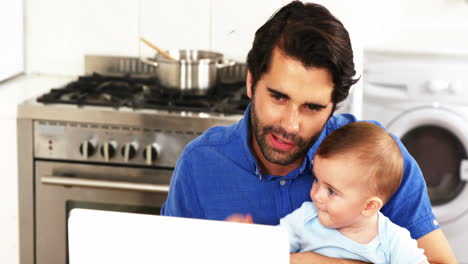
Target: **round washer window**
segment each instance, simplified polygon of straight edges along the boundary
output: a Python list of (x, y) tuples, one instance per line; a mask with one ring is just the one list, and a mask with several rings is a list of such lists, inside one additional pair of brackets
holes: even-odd
[(426, 125), (428, 126), (420, 126), (411, 130), (404, 135), (401, 139), (405, 146), (418, 163), (424, 175), (428, 189), (428, 193), (432, 204), (437, 205), (445, 204), (455, 198), (463, 189), (465, 184), (460, 177), (460, 165), (462, 160), (467, 158), (467, 154), (460, 140), (454, 134), (447, 130), (437, 126)]

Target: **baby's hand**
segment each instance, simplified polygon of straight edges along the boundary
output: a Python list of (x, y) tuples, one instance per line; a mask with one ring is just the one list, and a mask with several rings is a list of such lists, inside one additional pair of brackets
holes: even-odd
[(251, 215), (249, 214), (244, 215), (242, 214), (233, 214), (225, 219), (225, 221), (241, 223), (254, 223)]

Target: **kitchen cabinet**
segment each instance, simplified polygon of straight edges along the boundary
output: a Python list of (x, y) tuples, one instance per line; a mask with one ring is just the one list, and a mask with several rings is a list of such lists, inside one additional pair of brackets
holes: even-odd
[(24, 64), (23, 59), (23, 0), (2, 0), (0, 3), (0, 33), (2, 37), (0, 44), (0, 81), (7, 79), (22, 72)]

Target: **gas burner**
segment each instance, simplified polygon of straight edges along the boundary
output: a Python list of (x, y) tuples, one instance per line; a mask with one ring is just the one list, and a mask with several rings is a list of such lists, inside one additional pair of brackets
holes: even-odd
[(160, 85), (159, 81), (153, 77), (134, 77), (128, 74), (120, 76), (110, 76), (94, 73), (90, 75), (81, 76), (76, 80), (62, 87), (53, 89), (48, 93), (43, 95), (36, 100), (45, 104), (57, 103), (70, 104), (81, 106), (89, 105), (96, 106), (107, 106), (117, 109), (121, 107), (129, 107), (135, 109), (156, 109), (174, 111), (211, 112), (227, 114), (242, 114), (250, 101), (250, 99), (246, 96), (244, 83), (225, 84), (221, 84), (213, 88), (209, 94), (203, 95), (196, 95), (184, 93), (175, 89), (168, 89)]

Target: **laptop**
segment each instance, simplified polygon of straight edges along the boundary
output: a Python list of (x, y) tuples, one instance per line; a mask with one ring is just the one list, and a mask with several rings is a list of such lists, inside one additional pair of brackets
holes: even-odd
[(253, 224), (248, 224), (174, 217), (85, 209), (78, 208), (71, 211), (68, 220), (68, 236), (69, 264), (100, 264), (104, 263), (117, 264), (143, 264), (166, 263), (170, 264), (191, 263), (230, 263), (234, 264), (259, 263), (282, 264), (289, 263), (289, 247), (287, 230), (282, 227)]

